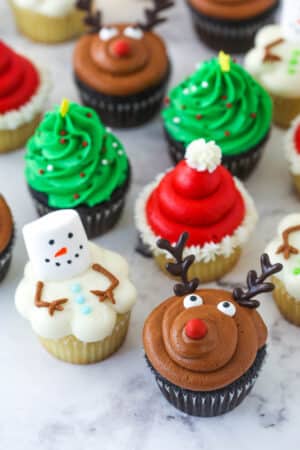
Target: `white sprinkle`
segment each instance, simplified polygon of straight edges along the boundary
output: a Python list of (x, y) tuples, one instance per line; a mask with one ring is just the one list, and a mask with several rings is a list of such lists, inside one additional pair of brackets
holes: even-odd
[(54, 170), (54, 166), (50, 164), (48, 165), (47, 166), (47, 171), (53, 171)]
[(202, 88), (206, 88), (204, 89), (208, 88), (209, 85), (207, 81), (203, 81), (201, 84)]
[(115, 142), (111, 145), (115, 148), (119, 147), (118, 146), (118, 143)]
[(177, 124), (180, 123), (180, 118), (178, 117), (174, 117), (173, 120), (173, 122)]
[(189, 94), (189, 90), (190, 89), (187, 88), (183, 89), (183, 93), (184, 95), (188, 95)]
[(194, 84), (191, 88), (192, 93), (193, 92), (196, 92), (197, 90), (197, 88)]
[(121, 156), (125, 153), (121, 150), (119, 150), (118, 153), (119, 156)]
[(104, 159), (101, 161), (102, 165), (108, 165), (108, 160), (106, 159)]
[(201, 68), (203, 63), (199, 62), (195, 64), (196, 69), (200, 69)]
[(106, 131), (110, 133), (112, 132), (112, 129), (110, 127), (106, 127)]

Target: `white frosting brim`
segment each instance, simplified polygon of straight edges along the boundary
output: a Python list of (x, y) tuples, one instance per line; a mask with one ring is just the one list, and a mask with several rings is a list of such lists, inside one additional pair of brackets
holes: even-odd
[(292, 123), (291, 127), (290, 128), (286, 134), (284, 144), (286, 158), (289, 164), (290, 172), (291, 170), (292, 174), (299, 175), (300, 173), (300, 155), (297, 151), (294, 140), (295, 133), (298, 127), (299, 129), (300, 125), (300, 116), (297, 116)]
[[(234, 178), (235, 183), (244, 200), (246, 213), (243, 222), (234, 232), (231, 236), (225, 236), (219, 243), (209, 242), (202, 246), (196, 246), (186, 247), (184, 251), (184, 256), (195, 255), (195, 261), (208, 263), (215, 260), (216, 256), (223, 255), (221, 256), (229, 257), (237, 247), (241, 246), (246, 242), (253, 231), (256, 225), (258, 217), (254, 202), (239, 180)], [(143, 243), (149, 246), (151, 250), (155, 255), (164, 254), (168, 258), (172, 257), (163, 250), (158, 248), (156, 244), (158, 239), (162, 236), (158, 236), (153, 232), (148, 223), (146, 213), (146, 204), (151, 194), (165, 174), (160, 174), (153, 183), (146, 186), (140, 194), (136, 202), (135, 215), (136, 226), (140, 234)]]
[(76, 0), (12, 0), (15, 5), (20, 8), (27, 9), (45, 16), (52, 17), (62, 17), (67, 15), (74, 9)]

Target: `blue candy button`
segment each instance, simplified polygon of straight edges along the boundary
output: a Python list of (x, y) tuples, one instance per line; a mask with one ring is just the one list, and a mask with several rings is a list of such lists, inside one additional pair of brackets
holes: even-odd
[(86, 305), (85, 305), (81, 308), (81, 312), (86, 315), (90, 314), (92, 312), (92, 308), (90, 306)]
[(81, 285), (79, 283), (75, 283), (77, 284), (73, 284), (71, 287), (71, 290), (73, 293), (77, 293), (81, 291)]
[(79, 304), (84, 304), (85, 302), (85, 297), (82, 295), (77, 295), (75, 299), (76, 303)]

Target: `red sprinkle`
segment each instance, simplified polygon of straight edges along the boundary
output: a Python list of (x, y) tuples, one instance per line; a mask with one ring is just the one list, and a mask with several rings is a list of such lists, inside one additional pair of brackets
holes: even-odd
[(224, 136), (228, 136), (226, 137), (230, 136), (230, 131), (226, 130), (224, 134), (226, 135)]
[(224, 95), (220, 97), (225, 100), (226, 99), (228, 98), (226, 97), (228, 96)]
[(92, 114), (91, 113), (87, 113), (86, 116), (90, 118), (91, 116), (92, 118)]
[(85, 173), (83, 172), (81, 172), (80, 175), (80, 177), (83, 177), (81, 178), (85, 177)]
[(42, 175), (43, 173), (44, 175), (44, 170), (43, 169), (39, 169), (38, 172), (38, 173)]
[(227, 103), (226, 106), (229, 110), (232, 106), (232, 103)]
[(167, 105), (171, 104), (170, 103), (170, 101), (169, 97), (167, 97), (164, 99), (164, 103)]
[(252, 113), (250, 114), (251, 118), (256, 118), (257, 117), (256, 113)]
[(88, 142), (87, 141), (83, 141), (82, 143), (82, 147), (87, 147), (88, 146)]
[(78, 193), (76, 193), (73, 195), (74, 199), (78, 199), (80, 197)]
[(60, 143), (63, 144), (67, 143), (66, 142), (66, 139), (62, 138), (61, 140), (60, 138)]
[(196, 117), (197, 120), (201, 120), (203, 116), (201, 114), (197, 114)]
[(68, 133), (64, 130), (63, 129), (60, 133), (61, 136), (63, 136), (67, 134)]

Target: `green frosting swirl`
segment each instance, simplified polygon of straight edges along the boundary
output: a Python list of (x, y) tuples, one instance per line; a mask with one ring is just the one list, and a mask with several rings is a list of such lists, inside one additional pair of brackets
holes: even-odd
[(272, 101), (268, 94), (242, 67), (231, 60), (229, 72), (222, 71), (218, 58), (215, 58), (205, 62), (189, 77), (170, 92), (169, 97), (169, 105), (162, 113), (166, 129), (170, 136), (178, 142), (182, 142), (186, 146), (195, 139), (202, 138), (206, 140), (214, 140), (220, 147), (224, 155), (235, 155), (243, 153), (256, 146), (267, 134), (270, 128), (272, 119)]
[(25, 158), (26, 162), (25, 176), (30, 187), (37, 191), (47, 194), (49, 206), (56, 208), (72, 208), (81, 205), (87, 205), (92, 207), (110, 199), (113, 192), (120, 186), (124, 184), (128, 176), (129, 167), (127, 157), (122, 145), (116, 137), (103, 126), (94, 110), (71, 102), (68, 112), (63, 118), (58, 107), (47, 113), (33, 136), (28, 142)]

